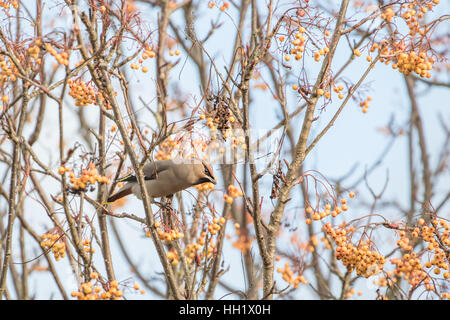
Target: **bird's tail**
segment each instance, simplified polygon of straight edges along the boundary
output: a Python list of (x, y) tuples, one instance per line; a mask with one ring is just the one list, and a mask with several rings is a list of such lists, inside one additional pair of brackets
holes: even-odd
[(118, 192), (111, 196), (107, 199), (107, 203), (111, 203), (115, 201), (132, 193), (132, 189), (131, 185), (128, 184), (121, 188)]

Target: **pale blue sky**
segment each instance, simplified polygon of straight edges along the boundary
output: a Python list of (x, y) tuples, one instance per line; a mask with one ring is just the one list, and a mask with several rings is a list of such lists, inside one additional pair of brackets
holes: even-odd
[[(393, 116), (397, 126), (402, 126), (407, 122), (410, 107), (402, 75), (388, 66), (378, 65), (370, 74), (364, 82), (367, 93), (373, 96), (368, 113), (364, 115), (357, 103), (350, 101), (335, 124), (319, 143), (304, 163), (305, 169), (315, 169), (331, 180), (346, 173), (358, 162), (356, 172), (347, 182), (349, 186), (364, 173), (364, 168), (373, 164), (390, 140), (376, 129), (385, 126)], [(438, 121), (439, 116), (445, 123), (450, 124), (450, 90), (443, 88), (429, 89), (420, 83), (417, 88), (420, 110), (425, 130), (431, 165), (435, 166), (444, 137)], [(376, 191), (383, 187), (387, 171), (389, 174), (389, 184), (386, 190), (386, 197), (406, 205), (409, 197), (408, 190), (407, 137), (399, 137), (379, 167), (369, 177), (371, 185)], [(148, 277), (154, 276), (162, 269), (150, 239), (144, 238), (142, 228), (136, 222), (116, 219), (117, 223), (134, 262), (142, 267)], [(270, 128), (278, 121), (279, 107), (267, 91), (255, 90), (252, 94), (251, 121), (255, 128)], [(233, 22), (227, 15), (221, 14), (220, 21), (225, 23), (205, 46), (219, 67), (229, 61), (235, 35)], [(137, 98), (142, 97), (146, 101), (153, 101), (155, 94), (154, 62), (145, 61), (150, 70), (147, 74), (130, 70), (130, 85), (136, 106), (142, 106)], [(199, 101), (201, 96), (194, 66), (189, 60), (185, 63), (182, 51), (182, 61), (171, 71), (170, 78), (176, 81), (184, 91), (193, 94), (188, 102)], [(244, 285), (241, 256), (227, 241), (224, 250), (226, 258), (225, 266), (230, 266), (230, 271), (224, 275), (224, 281), (242, 289)], [(54, 127), (49, 125), (44, 128), (41, 139), (36, 145), (36, 150), (58, 170), (57, 155), (49, 150), (56, 150), (57, 140)], [(26, 214), (38, 232), (44, 233), (50, 225), (45, 213), (37, 203), (29, 199), (26, 203)], [(56, 292), (53, 282), (48, 280), (48, 275), (43, 274), (32, 274), (30, 290), (36, 290), (36, 298), (45, 299)], [(133, 276), (118, 250), (117, 244), (113, 243), (113, 260), (118, 281), (122, 281)], [(80, 140), (77, 122), (73, 120), (73, 113), (68, 110), (65, 114), (67, 147)], [(208, 9), (205, 5), (196, 21), (200, 35), (206, 32), (211, 19), (215, 20), (220, 11), (216, 9)], [(312, 132), (314, 137), (328, 121), (341, 102), (335, 98), (314, 124)], [(363, 53), (362, 57), (356, 59), (344, 74), (346, 79), (357, 80), (368, 64)], [(66, 260), (56, 263), (69, 292), (76, 287)], [(299, 104), (299, 97), (290, 87), (296, 80), (290, 76), (286, 90), (289, 98), (288, 108), (292, 112)], [(141, 216), (145, 215), (141, 204), (134, 198), (118, 211), (125, 211)], [(340, 67), (348, 56), (347, 42), (341, 41), (333, 68)], [(448, 190), (450, 177), (448, 171), (435, 190), (437, 203)], [(362, 298), (375, 298), (375, 291), (370, 284), (373, 279), (358, 281), (356, 289), (364, 292), (365, 286), (370, 289)], [(156, 27), (156, 14), (147, 10), (142, 13), (144, 22), (149, 23), (152, 30)], [(302, 205), (292, 200), (286, 214), (290, 216), (298, 212), (302, 224), (303, 211), (294, 208)], [(147, 111), (143, 110), (137, 114), (138, 120), (154, 126)], [(309, 63), (307, 67), (309, 79), (315, 79), (319, 64)], [(311, 292), (300, 285), (295, 298), (311, 298)], [(367, 214), (367, 210), (355, 208), (347, 213), (353, 218)], [(292, 123), (297, 137), (303, 118), (301, 113)], [(57, 124), (57, 112), (50, 111), (46, 116), (47, 123)], [(98, 107), (88, 106), (88, 119), (96, 119)], [(59, 186), (47, 178), (46, 185), (50, 193), (57, 191)], [(219, 182), (217, 196), (217, 207), (221, 208), (223, 187)], [(395, 219), (400, 216), (391, 209), (379, 213)], [(362, 198), (368, 194), (363, 183), (356, 191)], [(54, 14), (60, 11), (48, 0), (47, 10)], [(126, 297), (130, 299), (150, 298), (154, 296), (133, 294)], [(439, 13), (448, 12), (448, 4), (442, 1)], [(71, 104), (72, 99), (68, 96), (66, 108), (74, 111), (76, 107)], [(64, 17), (55, 23), (67, 26), (69, 20)], [(272, 183), (271, 175), (262, 179), (268, 187)], [(16, 241), (13, 261), (17, 260), (19, 252)], [(97, 255), (97, 267), (103, 271), (103, 264)], [(268, 199), (271, 188), (264, 188), (264, 197)], [(219, 288), (215, 297), (219, 298), (226, 292)], [(33, 257), (40, 250), (29, 250), (29, 257)], [(228, 12), (236, 21), (236, 10), (232, 9)], [(441, 74), (439, 79), (448, 82), (448, 75)], [(270, 210), (271, 204), (266, 200), (264, 210)], [(258, 249), (255, 242), (252, 251), (258, 256)], [(441, 212), (448, 218), (448, 206)], [(277, 56), (276, 46), (272, 45), (272, 53)], [(283, 150), (286, 154), (288, 144), (286, 140)], [(280, 288), (286, 284), (278, 278)], [(300, 68), (300, 64), (290, 63), (295, 68)], [(49, 111), (56, 107), (49, 102)], [(292, 192), (296, 200), (297, 189)], [(4, 200), (0, 200), (0, 204), (4, 207)], [(228, 225), (228, 231), (232, 230), (232, 225)], [(52, 159), (46, 159), (48, 153)], [(58, 292), (54, 298), (59, 298)]]

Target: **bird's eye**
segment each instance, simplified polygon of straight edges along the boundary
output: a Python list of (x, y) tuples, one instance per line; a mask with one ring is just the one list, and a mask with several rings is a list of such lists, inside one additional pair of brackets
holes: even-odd
[(207, 166), (204, 166), (204, 174), (210, 177), (212, 177), (212, 175), (210, 171)]

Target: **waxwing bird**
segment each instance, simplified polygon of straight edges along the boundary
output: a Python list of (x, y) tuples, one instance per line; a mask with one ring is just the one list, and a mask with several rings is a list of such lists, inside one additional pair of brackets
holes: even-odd
[[(158, 160), (147, 163), (143, 168), (143, 172), (147, 191), (149, 196), (153, 198), (157, 198), (165, 196), (170, 196), (177, 192), (196, 185), (208, 182), (215, 184), (217, 183), (210, 165), (206, 161), (195, 158), (191, 159), (163, 160)], [(113, 202), (128, 195), (133, 194), (141, 200), (142, 196), (139, 184), (135, 175), (128, 175), (118, 181), (127, 183), (116, 193), (108, 198), (107, 202)]]

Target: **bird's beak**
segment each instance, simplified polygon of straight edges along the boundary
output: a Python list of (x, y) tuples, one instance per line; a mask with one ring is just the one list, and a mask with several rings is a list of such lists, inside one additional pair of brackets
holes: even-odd
[(213, 183), (215, 186), (217, 183), (217, 182), (214, 177), (208, 176), (206, 175), (200, 179), (198, 183), (198, 184), (205, 183)]

